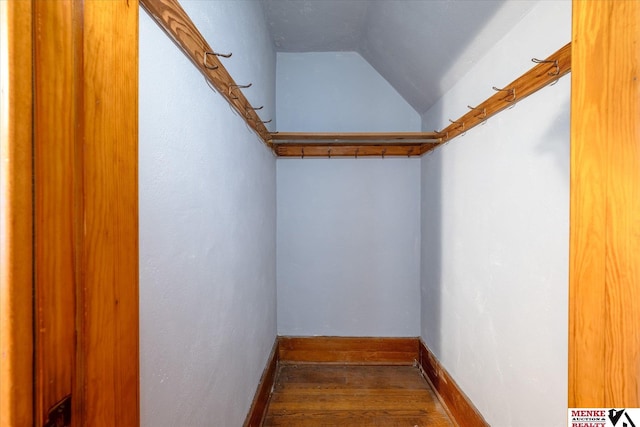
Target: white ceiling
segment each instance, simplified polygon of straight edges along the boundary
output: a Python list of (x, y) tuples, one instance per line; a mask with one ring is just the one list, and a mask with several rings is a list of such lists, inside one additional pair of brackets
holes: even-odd
[(484, 51), (504, 36), (539, 0), (262, 0), (268, 25), (277, 51), (284, 52), (357, 51), (393, 86), (418, 113), (424, 113), (483, 56)]

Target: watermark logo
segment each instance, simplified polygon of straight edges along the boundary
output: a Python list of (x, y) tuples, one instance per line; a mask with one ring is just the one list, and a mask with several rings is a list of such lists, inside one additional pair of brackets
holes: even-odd
[(568, 408), (568, 427), (640, 427), (640, 408)]

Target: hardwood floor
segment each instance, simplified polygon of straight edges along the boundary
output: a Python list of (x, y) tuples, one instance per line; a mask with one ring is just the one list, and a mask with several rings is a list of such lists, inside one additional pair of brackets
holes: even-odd
[(416, 366), (364, 366), (321, 364), (284, 364), (279, 366), (274, 388), (267, 410), (263, 426), (319, 427), (356, 426), (404, 427), (445, 426), (454, 426), (435, 395)]

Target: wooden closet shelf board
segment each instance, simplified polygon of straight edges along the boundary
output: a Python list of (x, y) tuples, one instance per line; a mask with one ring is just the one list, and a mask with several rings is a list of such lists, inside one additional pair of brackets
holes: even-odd
[(371, 157), (398, 156), (420, 156), (424, 144), (420, 143), (414, 143), (410, 144), (406, 143), (389, 145), (379, 144), (348, 144), (342, 143), (320, 144), (275, 144), (275, 151), (278, 156), (283, 157)]

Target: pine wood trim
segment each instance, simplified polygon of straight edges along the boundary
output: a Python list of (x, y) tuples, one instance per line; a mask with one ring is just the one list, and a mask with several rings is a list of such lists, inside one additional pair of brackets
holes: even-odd
[(32, 90), (32, 1), (0, 1), (0, 158), (2, 162), (0, 169), (0, 246), (0, 350), (0, 426), (33, 426), (33, 324), (32, 320), (33, 264), (32, 237), (33, 216), (32, 193)]
[(361, 144), (353, 143), (349, 144), (341, 143), (319, 143), (300, 144), (285, 143), (281, 144), (275, 144), (275, 151), (278, 156), (283, 157), (323, 157), (327, 158), (336, 157), (374, 157), (397, 156), (404, 156), (411, 157), (420, 155), (423, 144), (419, 143), (409, 144), (404, 143), (400, 144), (387, 145), (381, 144)]
[(217, 56), (213, 54), (207, 54), (215, 51), (210, 46), (177, 0), (140, 0), (140, 4), (183, 52), (216, 90), (239, 114), (245, 121), (249, 127), (253, 129), (267, 146), (272, 147), (271, 136), (253, 107), (249, 102)]
[(390, 337), (386, 338), (368, 337), (302, 337), (280, 336), (278, 350), (280, 363), (328, 363), (370, 365), (382, 364), (387, 365), (414, 365), (418, 357), (418, 339), (414, 337), (408, 338), (400, 338)]
[[(533, 67), (521, 76), (509, 84), (503, 87), (504, 91), (499, 91), (461, 117), (439, 132), (443, 136), (441, 144), (445, 143), (482, 123), (489, 118), (514, 105), (519, 101), (542, 89), (571, 71), (571, 43), (570, 42), (544, 60), (550, 61), (557, 61), (558, 65), (557, 71), (554, 63), (541, 63)], [(422, 155), (436, 148), (440, 144), (423, 146)]]
[(253, 401), (243, 427), (257, 427), (261, 426), (265, 416), (270, 396), (274, 386), (279, 361), (278, 356), (278, 348), (279, 342), (277, 337), (257, 388)]
[(471, 401), (447, 372), (435, 356), (421, 340), (419, 340), (419, 356), (418, 361), (421, 368), (438, 396), (443, 404), (448, 410), (459, 426), (470, 427), (488, 427), (489, 425), (484, 419), (481, 414), (475, 407)]
[(139, 391), (138, 208), (138, 22), (139, 6), (137, 0), (113, 0), (109, 1), (83, 1), (83, 65), (81, 81), (83, 88), (83, 108), (80, 113), (83, 124), (83, 196), (82, 200), (84, 236), (81, 242), (83, 286), (80, 314), (83, 329), (80, 340), (83, 376), (82, 387), (83, 415), (77, 425), (90, 426), (139, 426)]
[(597, 0), (589, 1), (573, 0), (573, 55), (571, 133), (571, 208), (569, 295), (569, 407), (640, 407), (640, 120), (640, 1)]

